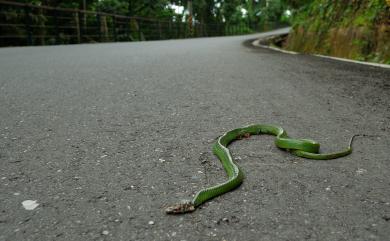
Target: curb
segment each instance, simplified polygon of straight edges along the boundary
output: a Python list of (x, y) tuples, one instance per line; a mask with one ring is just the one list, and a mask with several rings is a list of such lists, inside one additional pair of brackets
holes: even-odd
[[(360, 61), (343, 58), (329, 56), (317, 54), (307, 54), (309, 55), (323, 58), (341, 61), (365, 65), (378, 67), (390, 69), (390, 65), (388, 64), (381, 64), (377, 63)], [(303, 54), (298, 52), (285, 50), (276, 47), (260, 44), (260, 40), (264, 39), (262, 38), (260, 38), (252, 42), (252, 45), (256, 47), (264, 48), (269, 49), (280, 52), (288, 54), (294, 54), (292, 55)]]
[(260, 40), (262, 39), (258, 39), (252, 42), (252, 44), (253, 46), (258, 47), (269, 49), (276, 51), (282, 52), (283, 53), (292, 54), (296, 55), (300, 53), (297, 52), (284, 50), (276, 47), (260, 44)]

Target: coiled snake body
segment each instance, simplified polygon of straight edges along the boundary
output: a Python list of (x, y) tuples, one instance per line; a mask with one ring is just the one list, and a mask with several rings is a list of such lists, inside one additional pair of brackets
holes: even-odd
[(233, 141), (244, 137), (248, 137), (251, 135), (268, 134), (276, 136), (275, 143), (277, 147), (288, 151), (297, 156), (310, 159), (323, 160), (333, 159), (349, 155), (352, 151), (352, 143), (355, 135), (350, 139), (349, 146), (344, 150), (339, 152), (322, 154), (319, 153), (320, 144), (312, 140), (306, 139), (295, 139), (289, 138), (286, 132), (281, 127), (273, 125), (258, 124), (254, 125), (250, 125), (242, 128), (238, 128), (227, 132), (218, 138), (216, 143), (213, 146), (213, 152), (220, 160), (228, 176), (228, 180), (225, 182), (199, 191), (192, 200), (182, 202), (166, 208), (166, 214), (179, 214), (193, 211), (200, 205), (206, 201), (230, 191), (236, 188), (242, 183), (244, 176), (239, 166), (234, 162), (230, 153), (227, 147)]

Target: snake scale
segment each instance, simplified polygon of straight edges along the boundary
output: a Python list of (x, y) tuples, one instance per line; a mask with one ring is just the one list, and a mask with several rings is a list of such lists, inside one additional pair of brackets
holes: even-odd
[(322, 154), (319, 153), (320, 144), (312, 140), (306, 139), (295, 139), (289, 138), (285, 130), (279, 126), (263, 124), (255, 124), (232, 130), (219, 137), (213, 147), (213, 152), (220, 160), (228, 176), (228, 180), (223, 183), (200, 190), (192, 200), (182, 201), (181, 203), (170, 206), (165, 209), (167, 214), (180, 214), (194, 211), (198, 206), (211, 199), (237, 188), (242, 182), (244, 178), (244, 174), (238, 165), (234, 161), (227, 147), (232, 141), (247, 138), (252, 135), (267, 134), (276, 136), (275, 143), (278, 148), (288, 151), (297, 156), (310, 159), (323, 160), (333, 159), (349, 155), (352, 151), (352, 143), (355, 135), (350, 139), (349, 146), (344, 150), (339, 152)]

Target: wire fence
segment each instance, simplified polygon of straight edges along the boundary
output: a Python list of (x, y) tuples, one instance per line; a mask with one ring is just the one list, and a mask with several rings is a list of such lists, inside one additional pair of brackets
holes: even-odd
[(279, 27), (282, 24), (276, 23), (270, 23), (265, 26), (255, 25), (250, 26), (245, 23), (228, 24), (224, 23), (220, 24), (203, 24), (195, 22), (191, 25), (180, 20), (175, 21), (172, 19), (156, 19), (139, 17), (135, 17), (76, 9), (59, 8), (22, 3), (4, 1), (0, 0), (0, 46), (46, 45), (59, 44), (69, 44), (103, 42), (136, 41), (172, 39), (217, 36), (236, 35), (254, 32), (258, 32)]

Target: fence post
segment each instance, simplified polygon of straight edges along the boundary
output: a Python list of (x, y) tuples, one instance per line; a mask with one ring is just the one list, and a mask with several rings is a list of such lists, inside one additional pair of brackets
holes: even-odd
[(169, 23), (169, 31), (168, 29), (169, 33), (169, 39), (172, 39), (172, 20), (170, 20)]
[(80, 43), (81, 43), (80, 28), (79, 17), (79, 13), (77, 8), (75, 11), (75, 17), (74, 15), (75, 19), (76, 26), (77, 42)]
[(54, 22), (55, 38), (55, 44), (59, 44), (59, 35), (58, 20), (58, 10), (56, 9), (54, 9)]
[(107, 15), (105, 15), (101, 17), (101, 29), (103, 36), (104, 34), (104, 38), (103, 40), (104, 42), (109, 41), (109, 30), (107, 22)]
[(180, 24), (178, 20), (176, 23), (177, 34), (176, 38), (178, 38), (179, 40), (181, 32), (180, 31)]
[(32, 37), (32, 33), (31, 22), (32, 20), (30, 15), (31, 11), (30, 7), (26, 5), (24, 9), (25, 11), (25, 25), (27, 36), (27, 44), (29, 45), (33, 45)]
[(125, 27), (126, 39), (127, 41), (131, 40), (130, 37), (130, 28), (129, 30), (130, 24), (130, 19), (126, 18), (125, 19)]
[(97, 22), (97, 26), (98, 34), (99, 42), (102, 42), (102, 34), (101, 19), (101, 15), (98, 13), (96, 16)]
[(162, 34), (161, 23), (162, 22), (158, 21), (159, 35), (159, 40), (163, 39), (162, 38)]
[(81, 25), (83, 26), (79, 27), (80, 35), (80, 42), (83, 42), (83, 36), (85, 32), (86, 28), (85, 30), (86, 25), (84, 23), (84, 17), (85, 13), (79, 10), (78, 13), (79, 11), (78, 16), (78, 22), (83, 24)]
[(116, 43), (117, 39), (116, 24), (116, 17), (114, 16), (112, 16), (113, 28), (113, 34), (114, 40)]
[(142, 20), (140, 18), (138, 22), (137, 21), (138, 29), (139, 41), (142, 41), (142, 37), (141, 24)]

